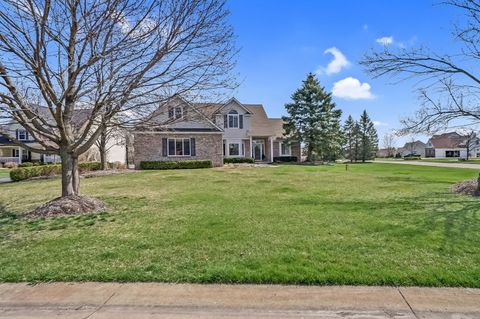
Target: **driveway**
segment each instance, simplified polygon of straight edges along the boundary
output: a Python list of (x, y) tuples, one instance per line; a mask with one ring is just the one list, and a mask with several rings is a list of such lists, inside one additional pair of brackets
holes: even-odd
[(93, 283), (58, 283), (31, 285), (25, 284), (0, 284), (0, 318), (105, 318), (180, 318), (184, 319), (197, 318), (329, 318), (357, 319), (361, 318), (384, 319), (388, 318), (405, 319), (432, 318), (430, 319), (460, 318), (469, 319), (480, 318), (480, 289), (450, 288), (415, 288), (348, 286), (291, 286), (269, 285), (209, 285), (142, 283)]
[(460, 168), (473, 169), (480, 169), (480, 164), (462, 163), (449, 163), (433, 162), (411, 161), (406, 160), (408, 161), (399, 160), (397, 161), (393, 160), (389, 161), (375, 160), (374, 163), (396, 164), (407, 165), (429, 166), (438, 167)]
[(7, 183), (11, 182), (11, 179), (7, 177), (8, 178), (0, 178), (0, 184), (5, 183)]

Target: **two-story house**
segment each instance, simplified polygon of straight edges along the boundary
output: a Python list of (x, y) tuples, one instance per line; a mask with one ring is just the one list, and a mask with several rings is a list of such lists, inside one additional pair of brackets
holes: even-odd
[(283, 119), (268, 118), (263, 106), (259, 104), (243, 104), (233, 98), (224, 104), (214, 103), (190, 103), (180, 98), (175, 98), (167, 104), (160, 107), (153, 113), (148, 123), (138, 127), (133, 133), (134, 137), (134, 162), (138, 168), (141, 161), (162, 161), (192, 159), (206, 159), (211, 160), (214, 166), (222, 166), (224, 157), (248, 157), (260, 162), (272, 162), (287, 156), (295, 156), (299, 161), (301, 157), (300, 143), (293, 141), (286, 141), (283, 128)]
[[(49, 155), (32, 152), (4, 136), (0, 136), (0, 164), (10, 162), (19, 164), (25, 162), (35, 162), (54, 163), (62, 161), (58, 155)], [(41, 147), (26, 129), (15, 121), (12, 120), (7, 123), (1, 124), (2, 130), (7, 131), (9, 136), (14, 137), (23, 144), (30, 146), (34, 148), (41, 149)], [(108, 149), (107, 160), (110, 162), (120, 162), (124, 163), (126, 159), (126, 147), (124, 142), (118, 141), (118, 139), (111, 139), (108, 143)], [(73, 121), (79, 124), (83, 123), (90, 114), (89, 109), (79, 109), (74, 112)], [(36, 106), (35, 111), (47, 120), (52, 116), (48, 108), (41, 106)], [(87, 153), (90, 160), (99, 160), (99, 155), (98, 148), (94, 145)]]

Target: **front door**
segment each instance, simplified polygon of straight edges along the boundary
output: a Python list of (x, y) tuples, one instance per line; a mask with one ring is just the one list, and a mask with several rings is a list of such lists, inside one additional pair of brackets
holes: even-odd
[(253, 151), (254, 159), (258, 161), (264, 160), (263, 159), (263, 143), (259, 142), (253, 142)]

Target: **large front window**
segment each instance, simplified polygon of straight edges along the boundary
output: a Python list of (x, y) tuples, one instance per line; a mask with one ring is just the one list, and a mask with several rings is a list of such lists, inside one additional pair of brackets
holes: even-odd
[(232, 156), (239, 156), (240, 154), (240, 144), (235, 143), (233, 144), (229, 144), (229, 155)]
[(235, 110), (231, 110), (228, 114), (228, 128), (238, 128), (239, 126), (239, 115), (237, 111)]
[(283, 156), (290, 156), (291, 154), (291, 146), (287, 143), (285, 142), (281, 142), (280, 145), (280, 155)]
[(448, 157), (460, 157), (460, 151), (446, 151), (446, 152), (445, 156)]
[(176, 139), (168, 139), (168, 156), (190, 156), (191, 154), (191, 150), (190, 139), (188, 138), (180, 138)]

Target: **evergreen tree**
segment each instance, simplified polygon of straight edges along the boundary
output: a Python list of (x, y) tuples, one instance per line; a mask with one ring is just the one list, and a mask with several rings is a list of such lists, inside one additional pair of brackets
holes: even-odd
[(350, 114), (345, 122), (343, 130), (344, 130), (345, 138), (345, 146), (344, 150), (345, 158), (350, 160), (350, 162), (352, 162), (357, 159), (356, 158), (355, 150), (357, 134), (356, 129), (357, 123), (356, 123), (351, 115)]
[(322, 159), (334, 159), (339, 155), (343, 140), (340, 124), (341, 110), (335, 109), (335, 105), (332, 100), (332, 95), (326, 91), (312, 73), (309, 73), (300, 88), (294, 92), (291, 98), (293, 102), (285, 105), (286, 110), (290, 116), (283, 117), (285, 122), (284, 127), (287, 135), (296, 139), (305, 144), (307, 151), (307, 161), (313, 161), (314, 152), (319, 154)]
[(364, 162), (367, 160), (373, 159), (378, 149), (378, 135), (373, 123), (367, 113), (365, 109), (360, 118), (358, 125), (359, 125), (360, 141), (360, 159)]

